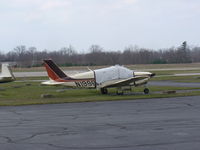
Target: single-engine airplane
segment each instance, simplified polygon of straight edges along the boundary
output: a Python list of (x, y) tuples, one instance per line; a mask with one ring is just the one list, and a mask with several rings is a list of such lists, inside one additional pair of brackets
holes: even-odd
[(139, 86), (144, 85), (145, 87), (144, 89), (144, 93), (147, 94), (149, 93), (149, 89), (145, 86), (147, 83), (149, 79), (155, 75), (154, 73), (146, 72), (136, 72), (122, 66), (117, 65), (105, 68), (86, 71), (88, 72), (79, 73), (69, 76), (64, 73), (51, 59), (47, 59), (49, 60), (44, 60), (44, 64), (48, 75), (50, 80), (48, 81), (43, 82), (40, 84), (47, 85), (65, 85), (70, 87), (89, 88), (95, 88), (100, 89), (101, 93), (103, 94), (107, 94), (108, 92), (107, 88), (117, 87), (117, 94), (123, 94), (124, 90), (128, 87), (131, 89), (132, 86)]
[(0, 78), (0, 83), (11, 82), (15, 80), (15, 78), (10, 67), (8, 63), (2, 63), (1, 71)]

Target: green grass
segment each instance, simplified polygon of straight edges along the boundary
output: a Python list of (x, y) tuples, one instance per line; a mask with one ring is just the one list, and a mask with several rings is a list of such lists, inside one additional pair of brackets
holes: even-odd
[[(116, 89), (109, 89), (109, 95), (102, 95), (98, 90), (94, 89), (66, 89), (66, 87), (58, 86), (41, 86), (40, 82), (30, 81), (31, 80), (48, 80), (48, 77), (27, 77), (25, 78), (17, 78), (17, 82), (1, 84), (0, 91), (0, 105), (18, 105), (41, 104), (61, 103), (74, 102), (82, 102), (99, 101), (122, 100), (146, 99), (151, 98), (157, 98), (174, 97), (185, 96), (200, 95), (200, 91), (192, 91), (173, 94), (163, 94), (162, 91), (173, 90), (185, 90), (200, 89), (200, 88), (179, 87), (167, 86), (153, 86), (149, 87), (151, 93), (148, 96), (142, 93), (144, 87), (133, 88), (133, 94), (126, 94), (122, 96), (120, 95), (116, 95)], [(164, 75), (171, 75), (181, 73), (193, 73), (200, 72), (200, 68), (198, 71), (199, 64), (166, 64), (162, 65), (128, 65), (128, 67), (134, 70), (146, 69), (183, 68), (187, 68), (187, 70), (161, 70), (149, 71), (156, 73), (157, 76), (150, 80), (157, 81), (162, 81), (185, 82), (196, 82), (200, 83), (200, 76), (161, 76)], [(15, 68), (14, 71), (44, 71), (44, 67), (39, 67), (37, 68)], [(63, 70), (75, 70), (86, 69), (86, 67), (64, 67)], [(54, 97), (50, 98), (41, 98), (41, 94), (50, 94)], [(93, 69), (100, 68), (103, 66), (94, 66), (90, 68)], [(61, 90), (61, 93), (56, 91)], [(196, 68), (194, 71), (194, 67)]]
[[(155, 98), (172, 97), (181, 96), (200, 95), (200, 91), (195, 91), (182, 93), (172, 94), (162, 94), (162, 92), (158, 93), (153, 93), (158, 91), (173, 90), (181, 90), (200, 89), (198, 88), (166, 87), (161, 87), (155, 86), (149, 87), (150, 90), (152, 94), (146, 95), (142, 93), (143, 89), (142, 87), (134, 89), (135, 94), (129, 94), (120, 96), (115, 94), (116, 90), (114, 89), (109, 89), (109, 94), (107, 95), (102, 95), (98, 90), (94, 89), (66, 89), (66, 87), (58, 86), (41, 86), (40, 83), (36, 82), (11, 82), (13, 83), (9, 83), (1, 84), (0, 93), (0, 105), (19, 105), (40, 104), (62, 103), (71, 102), (82, 102), (97, 101), (118, 100), (138, 99), (151, 98)], [(54, 97), (50, 98), (41, 98), (42, 93), (43, 94), (50, 94)], [(63, 90), (59, 92), (58, 91), (58, 90)]]

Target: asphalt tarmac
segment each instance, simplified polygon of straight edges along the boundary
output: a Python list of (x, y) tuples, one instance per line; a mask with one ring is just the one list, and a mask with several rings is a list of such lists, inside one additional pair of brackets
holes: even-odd
[(26, 149), (31, 150), (97, 150), (178, 150), (199, 150), (200, 144), (200, 96), (195, 96), (193, 97), (167, 98), (159, 99), (129, 100), (102, 102), (71, 103), (61, 104), (39, 105), (11, 107), (0, 107), (0, 150), (22, 150)]

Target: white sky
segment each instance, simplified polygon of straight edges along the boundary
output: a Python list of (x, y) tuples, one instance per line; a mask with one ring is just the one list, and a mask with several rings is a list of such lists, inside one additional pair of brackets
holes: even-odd
[(1, 52), (7, 52), (19, 45), (34, 46), (39, 50), (47, 49), (52, 50), (57, 50), (65, 46), (71, 45), (80, 52), (85, 51), (93, 44), (97, 44), (101, 46), (106, 50), (121, 50), (130, 45), (136, 45), (141, 47), (157, 49), (162, 48), (167, 48), (173, 46), (179, 46), (183, 41), (187, 41), (189, 45), (200, 46), (200, 0), (0, 0), (0, 48)]

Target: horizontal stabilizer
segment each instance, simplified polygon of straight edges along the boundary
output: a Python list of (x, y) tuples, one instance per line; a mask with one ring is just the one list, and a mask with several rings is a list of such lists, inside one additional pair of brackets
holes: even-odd
[(56, 82), (52, 80), (48, 80), (50, 81), (45, 81), (40, 84), (45, 85), (62, 85), (64, 83), (62, 82)]

